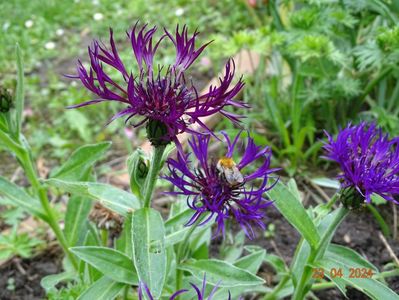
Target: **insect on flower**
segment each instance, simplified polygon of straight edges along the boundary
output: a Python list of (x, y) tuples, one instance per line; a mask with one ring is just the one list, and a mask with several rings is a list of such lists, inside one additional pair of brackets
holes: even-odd
[[(189, 161), (190, 155), (178, 153), (177, 160), (171, 158), (167, 162), (170, 174), (163, 177), (172, 183), (177, 190), (169, 193), (186, 196), (188, 205), (195, 213), (186, 225), (190, 226), (199, 220), (201, 225), (209, 221), (216, 215), (216, 221), (218, 225), (218, 231), (224, 233), (224, 221), (228, 219), (234, 219), (251, 239), (255, 235), (251, 226), (255, 225), (265, 229), (263, 221), (266, 208), (273, 203), (264, 198), (264, 193), (274, 186), (267, 183), (270, 176), (276, 169), (270, 169), (271, 151), (269, 147), (262, 147), (256, 146), (253, 139), (248, 136), (242, 157), (236, 164), (232, 155), (237, 152), (239, 147), (237, 145), (240, 139), (241, 132), (232, 141), (225, 132), (223, 134), (227, 143), (227, 150), (225, 155), (217, 161), (208, 158), (208, 150), (211, 136), (196, 135), (188, 142), (198, 163), (197, 167)], [(260, 165), (250, 173), (244, 173), (248, 166), (255, 165), (256, 161)], [(208, 217), (203, 220), (203, 215), (209, 213)]]
[(237, 167), (235, 162), (234, 162), (232, 158), (224, 157), (223, 157), (218, 161), (217, 166), (217, 168), (221, 173), (229, 184), (233, 186), (244, 182), (244, 178), (240, 171)]

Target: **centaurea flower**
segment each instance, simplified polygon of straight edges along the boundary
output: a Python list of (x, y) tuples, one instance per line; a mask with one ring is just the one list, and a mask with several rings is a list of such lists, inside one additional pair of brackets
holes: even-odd
[[(268, 147), (257, 147), (252, 138), (248, 136), (242, 157), (236, 165), (233, 159), (233, 155), (238, 149), (237, 145), (241, 134), (240, 132), (232, 141), (225, 132), (224, 134), (227, 146), (226, 155), (217, 161), (209, 158), (208, 150), (211, 136), (201, 135), (194, 135), (189, 144), (195, 157), (198, 162), (198, 166), (192, 166), (189, 155), (178, 153), (177, 160), (170, 158), (167, 162), (170, 175), (163, 177), (171, 182), (177, 190), (169, 193), (186, 196), (188, 205), (195, 212), (186, 225), (191, 226), (200, 219), (200, 225), (204, 224), (212, 219), (216, 214), (217, 234), (221, 231), (224, 235), (225, 231), (224, 222), (228, 219), (233, 219), (239, 224), (249, 238), (254, 237), (253, 224), (265, 229), (263, 221), (266, 208), (273, 203), (264, 198), (264, 193), (274, 186), (268, 184), (269, 175), (278, 169), (270, 169), (271, 149)], [(251, 165), (254, 167), (255, 160), (259, 162), (260, 166), (248, 174), (242, 172)], [(208, 217), (202, 220), (202, 215), (209, 213)]]
[(352, 125), (350, 124), (339, 132), (335, 140), (330, 134), (326, 133), (328, 137), (328, 142), (324, 147), (327, 153), (326, 158), (337, 162), (343, 172), (338, 177), (341, 182), (341, 188), (344, 194), (349, 194), (345, 192), (357, 190), (358, 194), (366, 203), (370, 203), (372, 193), (377, 194), (389, 201), (393, 201), (399, 203), (393, 197), (399, 194), (399, 155), (398, 138), (390, 139), (388, 135), (383, 133), (381, 128), (379, 128), (373, 123), (362, 122), (358, 125)]
[[(113, 38), (113, 32), (110, 28), (110, 48), (95, 40), (88, 50), (90, 61), (90, 66), (87, 70), (80, 60), (77, 66), (77, 76), (69, 76), (73, 78), (78, 78), (87, 89), (98, 97), (93, 100), (88, 101), (69, 107), (75, 108), (106, 101), (114, 101), (122, 103), (127, 106), (111, 118), (109, 122), (121, 117), (126, 117), (126, 123), (133, 117), (138, 116), (137, 121), (131, 125), (135, 127), (146, 124), (148, 138), (154, 146), (167, 144), (173, 141), (182, 150), (176, 135), (185, 132), (193, 133), (195, 131), (189, 126), (195, 123), (206, 132), (210, 134), (210, 130), (200, 119), (218, 113), (237, 123), (242, 116), (226, 111), (226, 107), (247, 108), (247, 103), (232, 100), (244, 86), (241, 78), (234, 85), (235, 64), (231, 58), (226, 64), (224, 76), (219, 78), (219, 86), (210, 86), (207, 92), (200, 95), (191, 81), (187, 83), (186, 76), (189, 68), (209, 43), (205, 44), (198, 48), (195, 47), (198, 31), (191, 36), (188, 35), (188, 30), (186, 26), (180, 31), (178, 25), (174, 35), (165, 29), (163, 35), (154, 44), (153, 41), (157, 28), (147, 29), (147, 24), (139, 30), (137, 22), (132, 30), (127, 32), (139, 71), (137, 75), (132, 74), (130, 68), (121, 60)], [(171, 65), (155, 68), (153, 60), (158, 48), (163, 40), (167, 40), (173, 44), (176, 50), (175, 62)], [(105, 70), (104, 66), (111, 67), (119, 73), (119, 79), (113, 77)]]

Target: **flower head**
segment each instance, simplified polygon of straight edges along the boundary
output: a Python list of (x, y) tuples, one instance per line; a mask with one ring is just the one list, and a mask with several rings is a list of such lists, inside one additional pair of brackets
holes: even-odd
[[(170, 193), (187, 196), (188, 206), (195, 211), (192, 217), (186, 225), (189, 226), (193, 224), (205, 214), (210, 213), (208, 217), (199, 224), (203, 224), (209, 221), (216, 215), (216, 221), (218, 225), (218, 232), (224, 232), (224, 220), (233, 218), (242, 228), (249, 238), (255, 236), (251, 225), (256, 225), (264, 229), (265, 225), (262, 220), (265, 216), (265, 208), (273, 203), (265, 199), (263, 194), (272, 187), (267, 185), (269, 175), (277, 169), (270, 169), (271, 151), (269, 147), (262, 147), (256, 146), (253, 139), (248, 136), (244, 152), (238, 163), (234, 162), (233, 155), (237, 150), (237, 146), (241, 133), (232, 140), (223, 132), (226, 141), (227, 147), (226, 155), (217, 161), (208, 158), (208, 148), (211, 137), (203, 135), (194, 135), (189, 144), (198, 163), (198, 167), (190, 166), (189, 156), (178, 153), (177, 160), (169, 159), (167, 163), (171, 175), (163, 177), (174, 185), (178, 190)], [(245, 169), (256, 161), (260, 161), (260, 166), (252, 172), (244, 173)], [(258, 186), (256, 182), (259, 178)]]
[[(225, 66), (225, 75), (219, 79), (219, 86), (211, 86), (206, 93), (200, 95), (193, 83), (186, 80), (189, 68), (209, 43), (196, 48), (195, 44), (198, 32), (189, 37), (186, 25), (180, 31), (178, 25), (174, 34), (165, 29), (163, 34), (157, 42), (153, 41), (157, 28), (155, 27), (148, 29), (146, 25), (139, 29), (137, 24), (127, 33), (138, 68), (138, 74), (133, 75), (129, 67), (121, 60), (113, 38), (113, 32), (110, 28), (110, 48), (96, 40), (88, 49), (90, 61), (90, 66), (87, 70), (80, 60), (77, 66), (77, 76), (69, 76), (79, 79), (85, 87), (98, 97), (97, 98), (71, 107), (75, 108), (106, 101), (114, 101), (122, 103), (127, 106), (111, 118), (110, 122), (119, 117), (126, 117), (126, 123), (133, 117), (137, 117), (137, 121), (132, 125), (136, 127), (147, 123), (147, 132), (153, 145), (166, 144), (173, 141), (180, 146), (176, 136), (184, 132), (194, 132), (188, 127), (197, 122), (205, 131), (211, 132), (200, 119), (219, 112), (234, 122), (239, 122), (240, 116), (224, 110), (229, 106), (242, 108), (248, 107), (245, 103), (233, 100), (244, 85), (241, 79), (234, 85), (233, 81), (235, 70), (234, 60), (229, 60)], [(176, 53), (175, 61), (172, 65), (155, 67), (153, 60), (159, 46), (164, 39), (175, 45)], [(111, 78), (111, 74), (106, 71), (104, 67), (111, 68), (118, 73), (120, 78)]]
[(374, 193), (379, 195), (387, 200), (397, 202), (393, 197), (399, 193), (399, 155), (398, 138), (389, 139), (388, 135), (383, 134), (382, 130), (373, 123), (362, 122), (358, 125), (352, 125), (350, 124), (339, 132), (335, 140), (327, 132), (328, 142), (324, 147), (327, 153), (326, 158), (337, 162), (340, 166), (342, 173), (338, 177), (341, 181), (341, 187), (346, 194), (354, 194), (344, 191), (349, 188), (355, 189), (367, 203), (370, 203), (372, 194)]

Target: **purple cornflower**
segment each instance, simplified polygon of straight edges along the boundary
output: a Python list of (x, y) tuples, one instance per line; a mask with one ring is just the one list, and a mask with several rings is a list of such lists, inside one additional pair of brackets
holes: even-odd
[[(190, 283), (197, 295), (197, 300), (212, 300), (214, 295), (217, 290), (219, 286), (220, 282), (215, 285), (208, 296), (207, 298), (206, 295), (206, 276), (204, 273), (204, 278), (203, 280), (201, 290), (199, 287), (192, 283)], [(143, 297), (144, 293), (145, 293), (149, 300), (154, 300), (154, 299), (148, 287), (145, 283), (141, 282), (139, 284), (138, 290), (138, 294), (139, 300), (143, 300), (144, 298)], [(183, 289), (178, 291), (177, 291), (168, 299), (170, 300), (174, 300), (180, 295), (189, 291), (187, 289)], [(227, 300), (231, 300), (231, 296), (229, 291)]]
[[(68, 76), (74, 78), (78, 78), (86, 88), (96, 95), (96, 99), (69, 107), (76, 108), (105, 101), (114, 101), (124, 103), (127, 107), (120, 111), (110, 119), (109, 123), (117, 118), (126, 116), (126, 123), (133, 117), (138, 116), (137, 121), (131, 125), (135, 127), (146, 124), (149, 139), (154, 146), (175, 142), (181, 152), (180, 144), (176, 136), (181, 133), (186, 132), (193, 133), (189, 126), (196, 123), (202, 127), (204, 131), (211, 133), (210, 129), (199, 119), (219, 112), (234, 122), (239, 122), (240, 116), (224, 110), (228, 107), (247, 108), (247, 103), (232, 100), (244, 86), (241, 77), (236, 84), (232, 84), (235, 72), (235, 64), (231, 58), (225, 65), (225, 75), (219, 78), (219, 85), (210, 87), (205, 94), (200, 95), (194, 85), (186, 80), (186, 73), (189, 68), (209, 43), (203, 45), (196, 49), (195, 44), (198, 32), (194, 32), (192, 36), (188, 36), (188, 30), (186, 26), (180, 31), (178, 25), (174, 35), (165, 29), (163, 35), (153, 44), (153, 38), (157, 30), (156, 26), (148, 30), (146, 24), (139, 30), (137, 22), (132, 30), (127, 32), (139, 70), (139, 74), (133, 75), (129, 67), (125, 66), (120, 57), (114, 42), (112, 29), (110, 29), (110, 49), (102, 43), (95, 40), (88, 50), (90, 61), (90, 66), (87, 70), (81, 61), (78, 61), (77, 70), (77, 76)], [(162, 40), (169, 40), (176, 49), (176, 56), (175, 61), (172, 65), (155, 67), (153, 59)], [(111, 78), (111, 73), (107, 73), (103, 66), (112, 68), (119, 73), (119, 78)]]
[(327, 153), (326, 158), (337, 162), (340, 166), (342, 173), (338, 177), (341, 182), (341, 187), (343, 191), (353, 188), (370, 204), (372, 193), (377, 194), (387, 200), (397, 202), (393, 197), (399, 193), (399, 155), (398, 138), (390, 139), (388, 135), (383, 133), (381, 128), (379, 128), (373, 123), (362, 122), (358, 125), (352, 125), (350, 124), (339, 132), (335, 140), (326, 132), (328, 138), (328, 142), (324, 147)]
[[(195, 212), (186, 225), (191, 226), (201, 218), (203, 214), (210, 213), (206, 220), (201, 220), (200, 225), (205, 224), (216, 214), (217, 232), (222, 231), (224, 236), (224, 220), (233, 218), (241, 227), (249, 238), (255, 236), (251, 225), (256, 225), (265, 230), (265, 226), (262, 220), (265, 216), (265, 209), (273, 203), (264, 198), (263, 194), (273, 186), (267, 186), (269, 174), (277, 170), (270, 168), (271, 151), (269, 147), (262, 147), (256, 146), (253, 139), (249, 136), (241, 159), (237, 164), (232, 160), (241, 132), (232, 140), (223, 132), (227, 145), (227, 154), (217, 161), (208, 158), (208, 148), (211, 136), (194, 135), (189, 144), (198, 162), (198, 166), (190, 168), (189, 155), (178, 153), (177, 160), (171, 159), (167, 161), (170, 175), (163, 177), (171, 182), (178, 191), (168, 193), (187, 196), (187, 203)], [(245, 175), (241, 172), (256, 161), (260, 161), (261, 165), (251, 173)], [(256, 179), (260, 179), (259, 185), (255, 185)]]

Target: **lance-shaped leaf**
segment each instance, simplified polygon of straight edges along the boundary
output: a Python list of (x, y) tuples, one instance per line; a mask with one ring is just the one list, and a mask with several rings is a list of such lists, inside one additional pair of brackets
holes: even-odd
[(79, 296), (78, 300), (111, 300), (115, 298), (122, 290), (126, 285), (122, 283), (113, 280), (105, 276), (104, 276), (95, 282)]
[(13, 183), (12, 183), (3, 177), (0, 176), (0, 195), (5, 195), (5, 200), (11, 205), (21, 207), (29, 213), (41, 219), (46, 221), (47, 217), (41, 206), (40, 201), (32, 197), (28, 194), (22, 189)]
[(138, 285), (138, 279), (136, 271), (131, 259), (121, 252), (105, 247), (85, 246), (83, 247), (76, 247), (70, 248), (72, 252), (76, 255), (81, 259), (94, 267), (102, 273), (112, 279), (118, 282), (126, 283), (132, 285)]
[(103, 142), (96, 144), (82, 146), (72, 153), (72, 154), (64, 164), (54, 172), (51, 176), (52, 177), (65, 180), (82, 180), (82, 174), (85, 174), (92, 166), (96, 161), (103, 157), (105, 153), (109, 148), (112, 142)]
[(274, 204), (277, 208), (288, 221), (291, 225), (295, 227), (304, 238), (308, 241), (312, 248), (316, 247), (320, 239), (318, 232), (313, 222), (307, 213), (300, 201), (285, 185), (280, 182), (278, 182), (272, 189), (267, 192), (270, 197), (270, 199), (274, 201)]
[(248, 271), (223, 261), (214, 259), (203, 259), (201, 260), (191, 260), (184, 263), (179, 266), (180, 269), (190, 272), (193, 276), (200, 280), (203, 278), (205, 273), (207, 282), (213, 285), (217, 284), (221, 287), (227, 287), (255, 285), (263, 284), (264, 280)]
[(99, 201), (102, 204), (112, 210), (124, 216), (133, 211), (140, 208), (140, 201), (132, 194), (107, 184), (90, 182), (85, 182), (67, 181), (53, 178), (46, 180), (46, 183), (50, 185), (61, 189), (72, 194), (75, 194), (90, 199)]
[(150, 208), (143, 208), (133, 213), (132, 224), (133, 258), (140, 281), (144, 282), (149, 288), (156, 299), (158, 299), (161, 295), (165, 279), (166, 269), (165, 233), (164, 228), (164, 224), (161, 215), (156, 211)]

